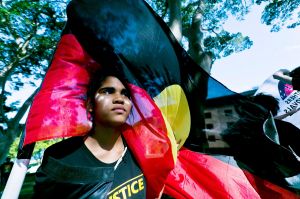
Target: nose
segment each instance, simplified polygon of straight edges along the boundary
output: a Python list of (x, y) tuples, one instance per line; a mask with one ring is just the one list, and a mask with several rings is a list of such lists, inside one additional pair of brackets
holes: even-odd
[(116, 104), (124, 104), (125, 100), (124, 102), (124, 96), (120, 94), (115, 94), (114, 98), (113, 99), (113, 103)]

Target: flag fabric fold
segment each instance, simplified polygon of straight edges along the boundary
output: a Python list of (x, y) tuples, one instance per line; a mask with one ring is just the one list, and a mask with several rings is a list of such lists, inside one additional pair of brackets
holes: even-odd
[[(144, 1), (138, 0), (115, 1), (93, 0), (72, 0), (67, 8), (68, 21), (39, 92), (35, 98), (29, 113), (26, 125), (25, 145), (36, 141), (61, 137), (79, 136), (88, 133), (91, 128), (91, 124), (86, 108), (86, 93), (89, 81), (94, 71), (102, 68), (113, 67), (121, 71), (128, 83), (132, 94), (133, 110), (123, 129), (124, 138), (142, 169), (147, 181), (147, 198), (157, 198), (165, 186), (165, 193), (177, 198), (263, 198), (259, 191), (257, 181), (238, 167), (229, 166), (213, 157), (194, 152), (182, 147), (186, 140), (194, 136), (204, 128), (203, 123), (199, 119), (204, 117), (201, 111), (206, 95), (218, 95), (223, 92), (230, 96), (236, 94), (212, 78), (194, 62), (176, 40), (166, 25)], [(274, 185), (278, 193), (285, 189)], [(294, 197), (293, 193), (286, 191), (287, 196)]]
[[(258, 198), (300, 198), (296, 194), (268, 181), (263, 179), (237, 167), (236, 162), (232, 157), (226, 156), (220, 156), (217, 158), (209, 155), (201, 154), (182, 148), (179, 152), (178, 161), (174, 168), (168, 177), (165, 188), (165, 193), (174, 197), (175, 198), (206, 198), (204, 199), (213, 198), (249, 198), (253, 199)], [(222, 161), (218, 159), (224, 159)]]

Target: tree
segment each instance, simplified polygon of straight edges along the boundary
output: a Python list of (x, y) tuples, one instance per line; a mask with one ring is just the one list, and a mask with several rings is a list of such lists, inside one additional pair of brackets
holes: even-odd
[(237, 20), (242, 20), (244, 16), (248, 13), (250, 8), (253, 4), (252, 2), (237, 0), (239, 1), (211, 0), (170, 0), (166, 1), (158, 0), (154, 0), (149, 2), (153, 7), (157, 9), (157, 13), (166, 20), (179, 42), (188, 44), (186, 48), (193, 59), (209, 73), (210, 73), (212, 65), (214, 60), (250, 48), (252, 44), (252, 42), (249, 37), (244, 36), (240, 33), (230, 33), (222, 27), (230, 15), (235, 16)]
[[(2, 0), (0, 10), (0, 58), (4, 57), (0, 61), (0, 139), (0, 164), (4, 160), (8, 152), (10, 146), (14, 140), (23, 130), (24, 125), (19, 124), (28, 109), (35, 94), (37, 92), (38, 82), (44, 75), (50, 59), (54, 51), (55, 45), (59, 39), (61, 31), (64, 25), (66, 18), (64, 10), (66, 6), (66, 1), (43, 1), (45, 0), (35, 1), (18, 0), (12, 1), (6, 0)], [(30, 87), (36, 88), (35, 90), (22, 104), (20, 99), (8, 99), (13, 98), (13, 93), (21, 89), (25, 89)]]
[(295, 28), (300, 25), (300, 2), (297, 0), (275, 1), (261, 0), (256, 0), (256, 2), (255, 3), (259, 5), (264, 4), (265, 6), (264, 10), (262, 14), (262, 22), (269, 26), (271, 26), (271, 31), (274, 32), (281, 31), (279, 30), (283, 27), (288, 28)]
[[(234, 53), (249, 49), (252, 45), (252, 41), (248, 36), (244, 36), (240, 33), (231, 33), (225, 30), (223, 26), (226, 21), (230, 16), (234, 16), (238, 20), (243, 20), (244, 16), (249, 13), (252, 7), (256, 4), (265, 7), (261, 17), (262, 22), (271, 27), (271, 32), (279, 31), (283, 28), (295, 28), (300, 25), (300, 1), (294, 0), (279, 1), (259, 0), (239, 0), (235, 1), (217, 0), (149, 0), (147, 2), (155, 9), (155, 10), (169, 25), (179, 42), (188, 43), (186, 48), (195, 61), (203, 67), (208, 72), (210, 72), (213, 61), (222, 57), (226, 57)], [(206, 59), (203, 60), (204, 55), (206, 55)], [(200, 64), (201, 61), (205, 63)]]

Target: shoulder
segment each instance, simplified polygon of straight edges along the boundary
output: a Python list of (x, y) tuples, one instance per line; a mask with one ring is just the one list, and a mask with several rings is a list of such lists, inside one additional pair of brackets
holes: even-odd
[(46, 149), (44, 154), (44, 158), (50, 156), (54, 158), (59, 159), (71, 153), (75, 150), (82, 146), (83, 142), (83, 137), (79, 136), (81, 137), (74, 137), (64, 140), (52, 145)]

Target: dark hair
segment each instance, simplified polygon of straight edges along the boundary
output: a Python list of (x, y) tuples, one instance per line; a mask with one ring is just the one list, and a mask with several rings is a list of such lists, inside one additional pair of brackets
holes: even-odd
[(130, 95), (130, 91), (128, 86), (128, 82), (124, 77), (123, 73), (115, 68), (113, 67), (104, 69), (102, 68), (95, 71), (91, 72), (91, 77), (89, 83), (89, 85), (87, 91), (87, 99), (89, 99), (92, 106), (94, 106), (94, 96), (97, 91), (102, 84), (102, 82), (107, 78), (105, 77), (112, 76), (118, 78), (122, 83), (129, 93)]
[(298, 66), (298, 67), (294, 69), (290, 72), (290, 76), (293, 77), (300, 77), (300, 66)]

